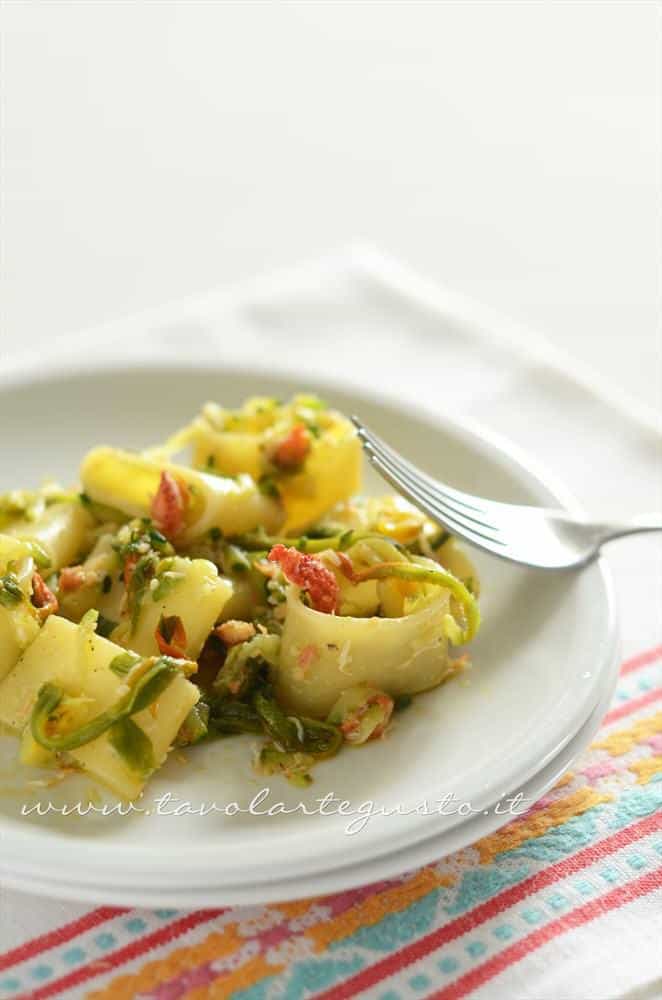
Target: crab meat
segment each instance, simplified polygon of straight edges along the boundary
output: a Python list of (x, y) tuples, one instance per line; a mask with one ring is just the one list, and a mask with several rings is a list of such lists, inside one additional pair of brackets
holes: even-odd
[(326, 613), (334, 613), (338, 609), (340, 594), (339, 586), (335, 576), (321, 561), (308, 554), (300, 552), (296, 549), (277, 544), (269, 552), (268, 559), (279, 564), (286, 579), (307, 592), (312, 606), (315, 610)]
[(249, 622), (237, 620), (229, 620), (214, 629), (214, 634), (222, 640), (226, 646), (234, 646), (251, 639), (256, 633), (254, 625)]
[(51, 614), (57, 613), (59, 606), (57, 598), (44, 581), (39, 572), (34, 572), (32, 578), (32, 595), (31, 600), (34, 607), (38, 609), (39, 618), (43, 621)]
[(154, 634), (160, 653), (178, 659), (186, 659), (187, 634), (180, 616), (171, 616), (169, 617), (162, 617)]
[(63, 592), (72, 592), (78, 590), (89, 583), (85, 569), (79, 564), (74, 566), (64, 567), (61, 571), (59, 577), (59, 589)]
[(167, 538), (173, 538), (180, 533), (184, 525), (184, 517), (188, 502), (188, 491), (184, 483), (175, 478), (169, 471), (162, 470), (158, 490), (151, 506), (151, 515), (155, 523)]
[(305, 460), (311, 446), (311, 437), (309, 431), (301, 424), (295, 424), (286, 436), (278, 445), (273, 454), (272, 461), (278, 468), (289, 471), (299, 468)]

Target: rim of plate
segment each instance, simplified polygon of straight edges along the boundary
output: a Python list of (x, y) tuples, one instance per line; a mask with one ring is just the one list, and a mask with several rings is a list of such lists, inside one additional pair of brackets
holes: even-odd
[[(44, 874), (63, 864), (73, 863), (78, 874), (85, 872), (87, 885), (100, 877), (111, 886), (132, 859), (139, 865), (142, 884), (161, 879), (165, 873), (176, 883), (208, 885), (210, 870), (223, 875), (228, 884), (241, 884), (237, 860), (219, 858), (217, 845), (200, 844), (192, 856), (182, 855), (176, 845), (155, 855), (149, 844), (116, 844), (110, 856), (107, 842), (97, 845), (88, 838), (29, 828), (16, 819), (0, 818), (0, 835), (5, 860), (25, 873)], [(421, 404), (382, 393), (352, 375), (340, 381), (315, 372), (303, 376), (310, 387), (348, 397), (359, 391), (363, 399), (402, 420), (411, 417), (429, 426), (431, 432), (447, 434), (466, 443), (474, 453), (483, 451), (537, 495), (581, 517), (585, 513), (570, 491), (545, 469), (501, 435), (471, 419), (456, 420)], [(174, 371), (207, 377), (215, 372), (221, 377), (302, 382), (302, 373), (285, 362), (249, 365), (224, 364), (221, 358), (209, 362), (172, 356), (155, 361), (148, 356), (132, 358), (128, 363), (117, 356), (94, 360), (47, 355), (34, 362), (0, 376), (0, 394), (4, 388), (25, 388), (53, 381), (100, 375), (170, 374)], [(514, 767), (507, 780), (486, 786), (471, 800), (480, 811), (524, 784), (553, 760), (584, 724), (599, 698), (600, 681), (610, 665), (618, 642), (617, 617), (612, 580), (606, 561), (600, 557), (578, 572), (595, 572), (600, 587), (606, 622), (605, 633), (598, 638), (591, 693), (576, 706), (560, 732), (549, 720), (539, 753), (524, 765)], [(353, 844), (354, 861), (382, 856), (429, 838), (438, 815), (389, 816), (390, 828), (376, 822), (372, 828), (381, 834)], [(289, 862), (300, 872), (309, 874), (347, 865), (347, 843), (314, 851), (314, 839), (302, 827), (302, 834), (288, 837), (288, 852), (296, 859)], [(250, 863), (251, 882), (264, 884), (277, 878), (273, 859), (263, 864)], [(463, 816), (444, 817), (444, 833), (467, 821)], [(48, 846), (48, 865), (39, 861)], [(307, 854), (296, 855), (306, 847)]]
[[(379, 880), (391, 878), (434, 862), (468, 846), (506, 826), (510, 820), (489, 810), (450, 829), (389, 853), (370, 858), (365, 861), (302, 876), (262, 883), (253, 881), (242, 885), (210, 884), (202, 889), (156, 888), (140, 889), (137, 897), (132, 886), (95, 886), (89, 883), (77, 884), (70, 879), (60, 880), (54, 877), (23, 875), (0, 867), (0, 878), (7, 887), (31, 893), (48, 895), (59, 899), (109, 905), (155, 907), (202, 908), (222, 906), (261, 905), (342, 892)], [(578, 731), (550, 762), (516, 790), (533, 803), (546, 793), (573, 764), (599, 729), (616, 687), (620, 668), (619, 650), (615, 649), (598, 703)]]

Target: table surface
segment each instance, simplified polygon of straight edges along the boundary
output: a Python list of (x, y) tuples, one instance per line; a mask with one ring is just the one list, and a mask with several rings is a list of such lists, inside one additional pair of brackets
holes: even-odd
[(8, 0), (2, 5), (1, 349), (8, 352), (154, 304), (304, 259), (330, 249), (368, 240), (417, 269), (527, 325), (602, 372), (651, 407), (660, 404), (660, 176), (660, 3), (649, 2), (532, 3), (152, 3), (32, 4)]

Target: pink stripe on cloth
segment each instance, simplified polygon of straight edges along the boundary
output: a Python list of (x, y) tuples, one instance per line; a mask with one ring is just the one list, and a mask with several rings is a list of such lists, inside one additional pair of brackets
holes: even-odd
[(608, 725), (649, 705), (659, 700), (662, 700), (662, 688), (649, 691), (638, 698), (633, 699), (614, 709), (607, 713), (603, 721), (602, 725)]
[(210, 921), (226, 911), (219, 909), (215, 910), (193, 911), (185, 916), (134, 942), (121, 948), (102, 959), (89, 963), (62, 977), (36, 989), (29, 994), (30, 1000), (45, 1000), (75, 987), (99, 975), (106, 973), (163, 944), (169, 943), (200, 924)]
[(662, 658), (662, 644), (656, 647), (625, 660), (620, 671), (622, 677), (642, 667), (650, 664)]
[(656, 733), (645, 741), (647, 745), (649, 745), (655, 754), (662, 754), (662, 733)]
[(613, 773), (618, 769), (616, 764), (611, 760), (604, 760), (583, 769), (578, 772), (585, 777), (589, 783)]
[(4, 971), (25, 961), (29, 960), (46, 951), (66, 943), (78, 936), (118, 916), (130, 911), (126, 908), (102, 907), (89, 912), (75, 921), (28, 941), (20, 946), (0, 955), (0, 971)]
[[(208, 985), (218, 978), (218, 960), (212, 960), (202, 965), (188, 970), (143, 995), (143, 1000), (178, 1000), (193, 988)], [(403, 882), (406, 876), (375, 883), (349, 890), (327, 898), (320, 898), (318, 905), (328, 918), (337, 917), (371, 896), (395, 887)], [(250, 951), (251, 958), (295, 937), (303, 931), (288, 926), (288, 920), (281, 920), (275, 925), (260, 932), (246, 940), (245, 952)], [(237, 965), (241, 955), (235, 954), (231, 956), (232, 968)]]

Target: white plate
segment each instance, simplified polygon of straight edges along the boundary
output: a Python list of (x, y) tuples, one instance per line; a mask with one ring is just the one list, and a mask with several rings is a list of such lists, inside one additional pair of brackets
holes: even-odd
[[(483, 629), (473, 648), (474, 669), (469, 676), (420, 698), (400, 717), (388, 739), (342, 755), (316, 768), (314, 785), (303, 793), (277, 778), (269, 782), (251, 773), (250, 738), (231, 739), (188, 752), (186, 765), (172, 759), (151, 784), (144, 807), (168, 791), (198, 809), (202, 803), (238, 803), (244, 808), (262, 787), (270, 787), (268, 803), (312, 807), (328, 792), (357, 806), (366, 800), (400, 812), (448, 794), (480, 811), (545, 768), (584, 724), (600, 697), (617, 645), (611, 588), (602, 562), (577, 573), (544, 574), (475, 554), (483, 588)], [(74, 778), (53, 789), (26, 792), (27, 772), (15, 773), (16, 743), (7, 736), (0, 743), (0, 824), (3, 869), (25, 879), (71, 878), (81, 889), (130, 885), (137, 900), (165, 885), (194, 893), (209, 885), (240, 886), (275, 884), (290, 877), (322, 873), (388, 854), (449, 831), (465, 817), (410, 813), (373, 818), (360, 836), (345, 836), (346, 817), (291, 814), (275, 816), (219, 815), (101, 817), (20, 816), (22, 802), (76, 803), (90, 789), (88, 779)], [(99, 372), (27, 374), (0, 389), (0, 421), (21, 428), (20, 436), (6, 435), (1, 488), (37, 483), (45, 472), (71, 481), (84, 449), (103, 441), (136, 448), (153, 443), (190, 417), (204, 399), (217, 398), (230, 405), (257, 391), (285, 396), (296, 389), (317, 387), (265, 372), (188, 368), (180, 366), (125, 371), (105, 365)], [(461, 488), (505, 500), (568, 505), (567, 496), (490, 434), (379, 401), (363, 393), (351, 394), (317, 383), (318, 390), (346, 412), (355, 411), (415, 461)], [(369, 490), (387, 490), (373, 478)]]
[[(59, 880), (54, 874), (49, 878), (31, 878), (0, 870), (2, 881), (9, 887), (32, 893), (108, 905), (192, 909), (280, 902), (340, 892), (375, 881), (392, 878), (443, 858), (475, 843), (512, 820), (511, 814), (497, 812), (492, 807), (445, 832), (386, 855), (357, 864), (301, 877), (294, 876), (265, 883), (236, 886), (209, 883), (206, 887), (197, 890), (168, 886), (141, 889), (138, 895), (135, 886), (96, 886)], [(611, 666), (604, 674), (603, 689), (599, 701), (585, 722), (557, 756), (512, 794), (521, 794), (521, 809), (528, 808), (549, 790), (572, 765), (597, 732), (612, 699), (619, 673), (620, 657), (614, 654)]]

